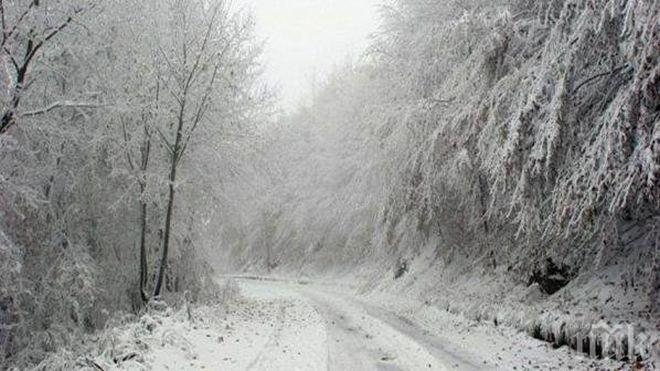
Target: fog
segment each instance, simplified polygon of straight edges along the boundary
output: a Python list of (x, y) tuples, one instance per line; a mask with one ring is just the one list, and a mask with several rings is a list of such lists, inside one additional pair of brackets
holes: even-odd
[(267, 82), (278, 89), (281, 95), (281, 104), (284, 109), (290, 112), (301, 104), (307, 104), (315, 89), (320, 87), (328, 73), (342, 64), (359, 59), (368, 46), (370, 35), (377, 31), (379, 22), (378, 3), (373, 0), (249, 0), (243, 5), (253, 10), (256, 18), (256, 35), (266, 42), (262, 59), (266, 69), (265, 78)]

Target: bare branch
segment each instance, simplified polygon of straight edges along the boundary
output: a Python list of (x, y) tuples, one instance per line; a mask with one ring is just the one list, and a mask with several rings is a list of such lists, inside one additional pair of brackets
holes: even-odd
[(3, 47), (5, 43), (7, 38), (6, 33), (6, 21), (4, 9), (4, 4), (3, 0), (0, 0), (0, 27), (2, 27), (2, 38), (0, 46), (1, 44)]
[(21, 14), (12, 28), (9, 32), (6, 32), (6, 30), (4, 26), (4, 7), (3, 10), (3, 37), (2, 44), (0, 45), (4, 46), (6, 42), (14, 33), (20, 25), (24, 19), (37, 4), (38, 0), (33, 0), (25, 11)]
[(125, 151), (129, 166), (132, 171), (135, 171), (135, 167), (132, 158), (130, 151), (129, 140), (128, 134), (126, 128), (126, 124), (122, 117), (120, 118), (122, 126), (122, 131), (125, 144), (126, 148)]
[(170, 154), (174, 154), (174, 150), (172, 145), (166, 137), (158, 127), (155, 128), (161, 139), (170, 153)]

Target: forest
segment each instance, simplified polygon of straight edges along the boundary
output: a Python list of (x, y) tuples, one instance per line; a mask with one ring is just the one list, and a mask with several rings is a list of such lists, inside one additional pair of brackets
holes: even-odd
[(263, 81), (262, 42), (255, 35), (255, 19), (249, 10), (223, 0), (0, 0), (1, 40), (0, 71), (0, 369), (71, 369), (79, 360), (76, 343), (109, 328), (122, 315), (140, 316), (161, 300), (174, 308), (206, 305), (223, 300), (227, 290), (216, 278), (220, 274), (354, 280), (366, 291), (413, 292), (454, 314), (505, 325), (557, 345), (578, 346), (577, 333), (593, 324), (574, 314), (586, 308), (588, 318), (635, 323), (642, 336), (656, 336), (656, 343), (613, 343), (630, 349), (638, 359), (659, 346), (660, 303), (660, 6), (656, 0), (387, 0), (378, 5), (382, 22), (361, 59), (335, 67), (308, 103), (287, 114), (277, 107), (278, 92)]

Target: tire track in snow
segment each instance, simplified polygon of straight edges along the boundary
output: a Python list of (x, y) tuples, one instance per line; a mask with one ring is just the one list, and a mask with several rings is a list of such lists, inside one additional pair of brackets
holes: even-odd
[(412, 338), (400, 332), (388, 324), (371, 315), (361, 307), (335, 296), (329, 296), (324, 293), (303, 290), (302, 294), (311, 301), (323, 315), (326, 320), (328, 331), (328, 345), (329, 351), (328, 370), (346, 370), (350, 369), (361, 370), (444, 370), (448, 368), (425, 347)]

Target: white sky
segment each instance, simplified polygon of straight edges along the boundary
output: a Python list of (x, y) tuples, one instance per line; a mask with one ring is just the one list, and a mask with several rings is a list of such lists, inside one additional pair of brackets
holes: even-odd
[(337, 65), (343, 64), (349, 57), (353, 60), (359, 57), (368, 45), (369, 35), (376, 31), (378, 24), (377, 0), (239, 0), (239, 5), (245, 1), (248, 7), (254, 10), (256, 16), (258, 37), (267, 41), (263, 59), (266, 66), (266, 79), (272, 85), (280, 89), (283, 109), (290, 111), (311, 96), (315, 80), (318, 84)]

